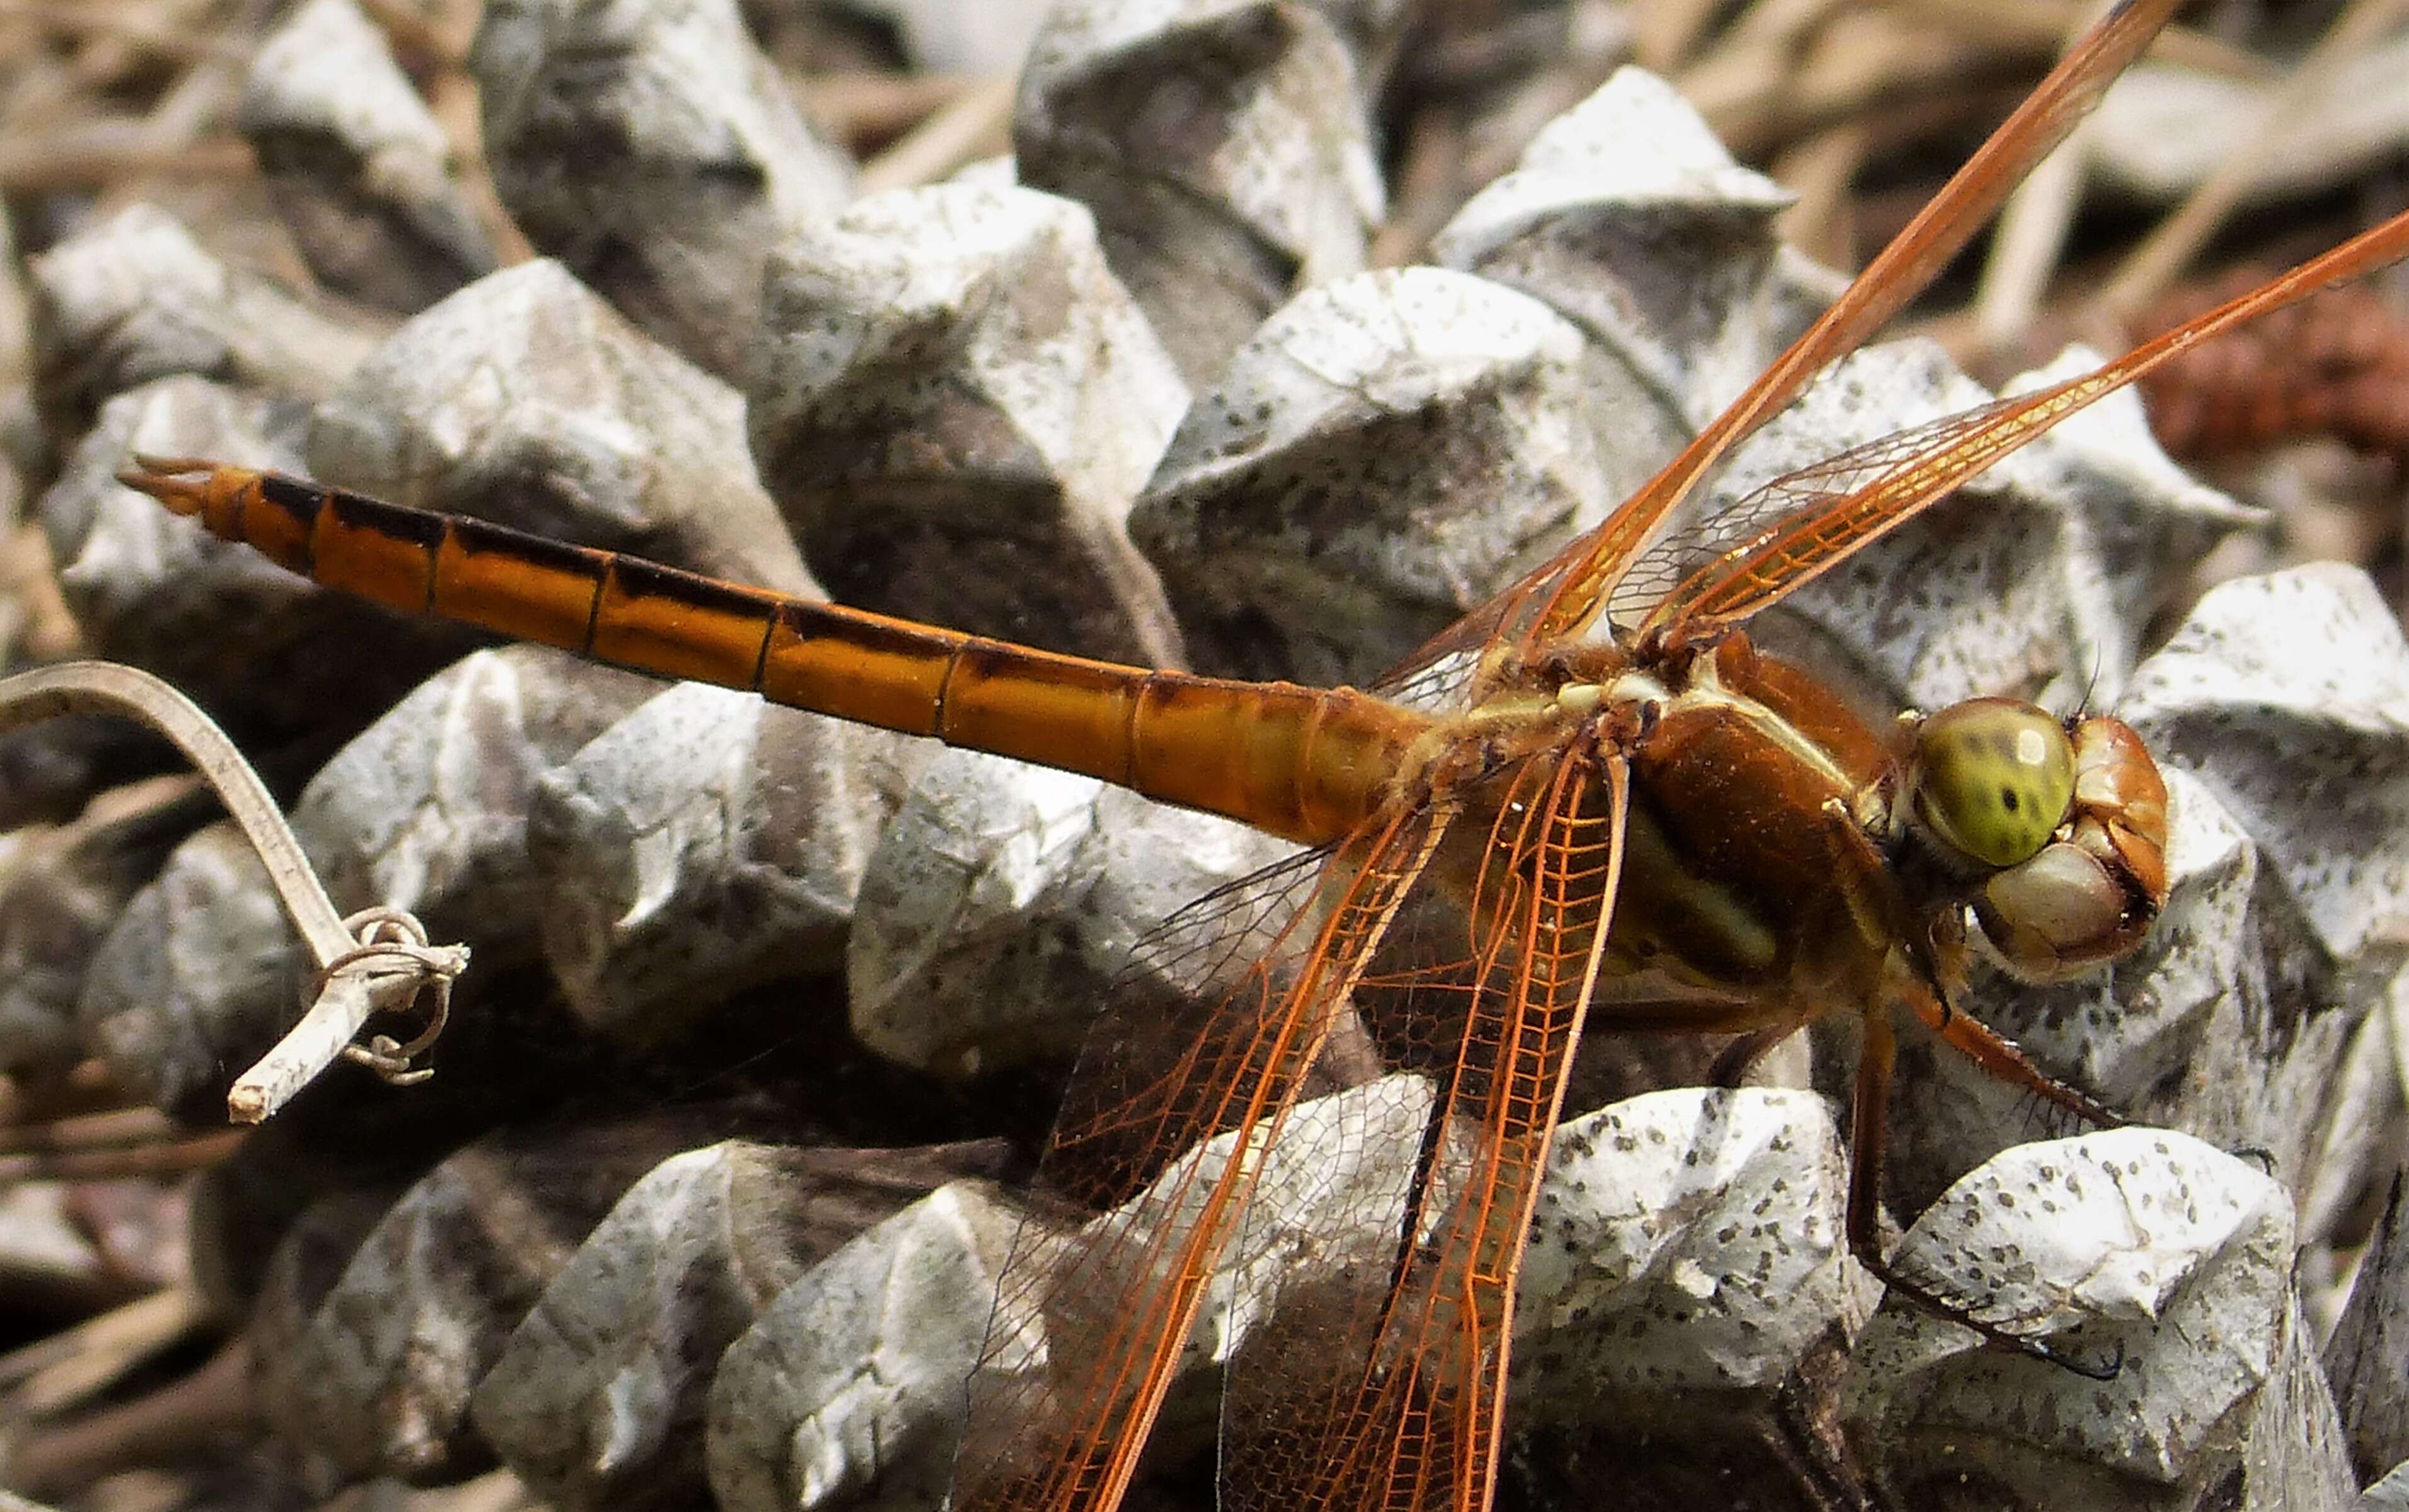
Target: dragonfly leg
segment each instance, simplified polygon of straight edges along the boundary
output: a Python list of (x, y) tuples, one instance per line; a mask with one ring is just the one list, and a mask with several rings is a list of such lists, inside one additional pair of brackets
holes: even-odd
[[(1879, 1229), (1880, 1174), (1886, 1130), (1887, 1097), (1896, 1061), (1896, 1038), (1885, 1013), (1868, 1012), (1852, 1109), (1851, 1140), (1851, 1177), (1845, 1228), (1851, 1251), (1888, 1290), (1936, 1316), (1970, 1330), (1988, 1340), (2095, 1380), (2113, 1380), (2124, 1361), (2121, 1342), (2106, 1362), (2083, 1361), (2036, 1339), (2020, 1336), (1974, 1315), (1966, 1306), (1899, 1273), (1882, 1252)], [(1955, 1022), (1970, 1022), (1962, 1014)]]
[(1719, 1052), (1708, 1073), (1709, 1086), (1726, 1088), (1738, 1087), (1749, 1072), (1767, 1054), (1811, 1021), (1821, 1011), (1810, 1006), (1786, 1013), (1777, 1021), (1738, 1035)]
[(2122, 1116), (2078, 1089), (2053, 1077), (2037, 1066), (2015, 1045), (1963, 1008), (1946, 1006), (1938, 996), (1911, 990), (1904, 995), (1913, 1012), (1943, 1041), (1992, 1076), (2011, 1086), (2021, 1087), (2099, 1128), (2115, 1128), (2126, 1122)]

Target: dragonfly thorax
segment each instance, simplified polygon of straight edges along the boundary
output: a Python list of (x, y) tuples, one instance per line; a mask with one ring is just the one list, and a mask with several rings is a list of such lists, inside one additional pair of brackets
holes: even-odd
[(1687, 1005), (1791, 1001), (1859, 992), (1900, 952), (1953, 976), (1970, 914), (2010, 971), (2031, 981), (2058, 978), (2125, 954), (2142, 938), (2163, 899), (2164, 789), (2154, 764), (2128, 727), (2101, 717), (2068, 722), (2014, 699), (1977, 699), (1885, 729), (1868, 722), (1816, 679), (1729, 633), (1709, 644), (1660, 655), (1603, 646), (1505, 670), (1457, 730), (1479, 728), (1484, 761), (1440, 781), (1478, 810), (1480, 791), (1579, 743), (1623, 750), (1633, 775), (1629, 843), (1606, 968), (1629, 995), (1664, 998), (1669, 1021), (1700, 1022)]

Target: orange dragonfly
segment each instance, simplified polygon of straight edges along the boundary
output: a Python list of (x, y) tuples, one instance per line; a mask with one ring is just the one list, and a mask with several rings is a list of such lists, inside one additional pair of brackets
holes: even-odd
[[(1988, 1070), (2091, 1121), (2113, 1116), (2041, 1073), (1957, 1003), (1974, 928), (2019, 975), (2055, 980), (2131, 951), (2165, 900), (2165, 787), (2128, 727), (1991, 698), (1877, 732), (1806, 673), (1753, 649), (1744, 622), (2069, 415), (2235, 324), (2409, 252), (2405, 216), (2085, 376), (1900, 434), (1782, 479), (1696, 526), (1670, 528), (1702, 475), (1916, 293), (2161, 25), (2175, 0), (2128, 0), (2096, 28), (1826, 314), (1632, 500), (1367, 691), (1236, 682), (1098, 663), (783, 596), (244, 468), (146, 457), (123, 480), (292, 569), (393, 607), (451, 617), (632, 668), (751, 690), (778, 702), (1099, 777), (1163, 801), (1231, 816), (1315, 849), (1188, 910), (1141, 948), (1189, 1001), (1130, 988), (1105, 1005), (1037, 1176), (972, 1390), (953, 1502), (957, 1508), (1116, 1508), (1127, 1490), (1207, 1290), (1302, 1089), (1370, 1060), (1419, 1073), (1428, 1099), (1406, 1198), (1378, 1274), (1283, 1325), (1283, 1380), (1221, 1460), (1226, 1501), (1235, 1507), (1486, 1507), (1494, 1482), (1516, 1272), (1585, 1014), (1613, 1025), (1728, 1033), (1722, 1080), (1835, 1006), (1862, 1014), (1847, 1239), (1891, 1287), (2000, 1341), (2041, 1353), (1887, 1272), (1877, 1241), (1877, 1182), (1897, 1007)], [(1335, 1202), (1277, 1217), (1308, 1240), (1362, 1227)], [(1377, 954), (1409, 914), (1420, 950), (1405, 967)]]

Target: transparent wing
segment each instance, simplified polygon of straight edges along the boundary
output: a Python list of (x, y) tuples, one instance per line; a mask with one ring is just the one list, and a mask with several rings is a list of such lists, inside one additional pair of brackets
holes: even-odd
[(1627, 788), (1622, 757), (1579, 751), (1536, 758), (1515, 778), (1454, 933), (1456, 952), (1363, 981), (1363, 1015), (1390, 1058), (1410, 1069), (1379, 1084), (1364, 1126), (1383, 1134), (1388, 1151), (1374, 1180), (1344, 1159), (1318, 1159), (1295, 1187), (1263, 1185), (1249, 1214), (1240, 1260), (1279, 1278), (1232, 1362), (1223, 1429), (1223, 1504), (1234, 1512), (1283, 1512), (1301, 1507), (1472, 1512), (1488, 1505), (1499, 1437), (1514, 1282), (1617, 887)]
[[(2000, 459), (2079, 411), (2225, 330), (2304, 298), (2319, 289), (2409, 253), (2409, 214), (2403, 214), (2083, 376), (1926, 424), (1778, 479), (1704, 526), (1693, 552), (1650, 553), (1650, 575), (1681, 574), (1656, 600), (1637, 633), (1676, 641), (1702, 640), (1741, 621), (1907, 522)], [(1636, 583), (1610, 599), (1617, 606), (1643, 603)]]
[(1407, 681), (1429, 667), (1507, 641), (1527, 651), (1576, 638), (1596, 620), (1627, 568), (1651, 544), (1703, 476), (1739, 442), (1782, 410), (1829, 363), (1859, 346), (1927, 285), (2036, 163), (2058, 143), (2168, 19), (2180, 0), (2125, 0), (2094, 27), (1924, 209), (1866, 267), (1834, 304), (1681, 454), (1600, 526), (1418, 649), (1383, 681)]
[(1330, 855), (1311, 854), (1220, 891), (1170, 921), (1143, 943), (1088, 1042), (1032, 1193), (1039, 1206), (1013, 1246), (972, 1389), (952, 1505), (958, 1509), (1112, 1508), (1127, 1487), (1227, 1242), (1300, 1093), (1348, 1012), (1351, 988), (1448, 827), (1448, 811), (1427, 804), (1378, 818)]
[(1883, 437), (1772, 479), (1725, 507), (1660, 539), (1630, 565), (1606, 602), (1606, 618), (1626, 629), (1677, 616), (1687, 596), (1720, 569), (1735, 566), (1793, 526), (1826, 512), (1897, 470), (1910, 468), (1958, 443), (1994, 414), (2016, 402), (2003, 399)]

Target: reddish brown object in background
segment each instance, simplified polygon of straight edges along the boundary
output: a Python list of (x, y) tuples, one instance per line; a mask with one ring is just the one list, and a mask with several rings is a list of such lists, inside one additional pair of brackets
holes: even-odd
[[(2288, 310), (2193, 349), (2140, 382), (2153, 429), (2167, 451), (2178, 458), (2201, 458), (2251, 451), (2311, 435), (2330, 435), (2357, 451), (2409, 463), (2409, 313), (2378, 290), (2361, 285), (2328, 290)], [(2161, 299), (2133, 322), (2130, 333), (2136, 340), (2168, 330), (2261, 281), (2266, 270), (2246, 268)]]

